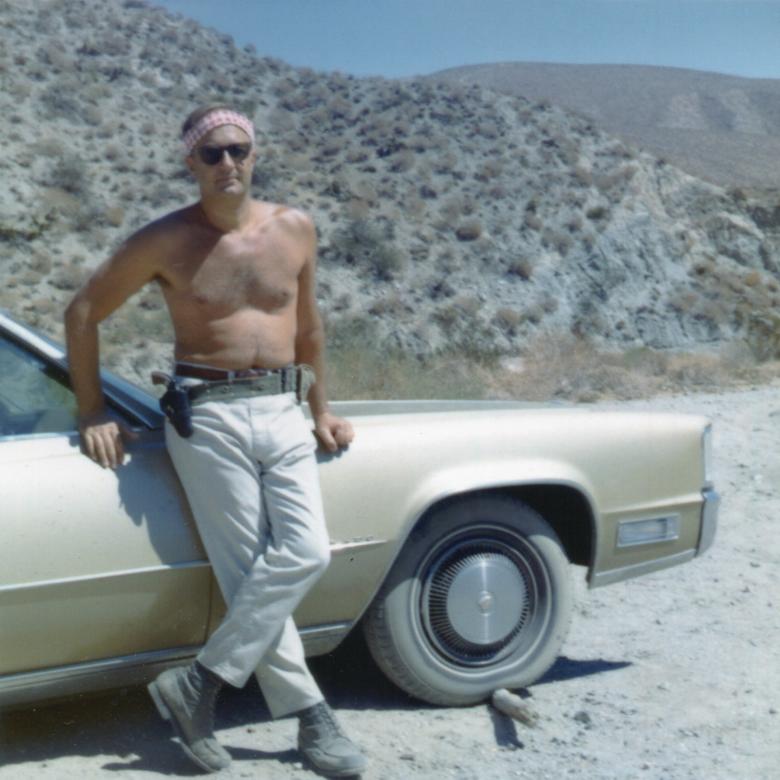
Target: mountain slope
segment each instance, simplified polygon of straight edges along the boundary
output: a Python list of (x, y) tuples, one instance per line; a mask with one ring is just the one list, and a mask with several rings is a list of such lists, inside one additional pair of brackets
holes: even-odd
[[(746, 337), (762, 349), (777, 349), (779, 209), (700, 181), (647, 154), (639, 154), (586, 119), (556, 107), (471, 86), (354, 77), (294, 68), (235, 46), (229, 38), (136, 0), (53, 0), (33, 6), (24, 0), (0, 0), (5, 45), (0, 53), (0, 103), (7, 147), (0, 163), (4, 184), (0, 205), (0, 305), (59, 336), (62, 308), (86, 275), (133, 229), (196, 198), (178, 139), (178, 124), (195, 105), (216, 100), (231, 102), (255, 118), (261, 150), (254, 182), (257, 196), (298, 205), (312, 213), (320, 234), (319, 297), (333, 344), (361, 341), (373, 348), (399, 347), (418, 356), (445, 349), (518, 352), (537, 331), (577, 332), (610, 344), (679, 347)], [(138, 380), (169, 359), (171, 333), (158, 291), (146, 289), (105, 324), (103, 348), (107, 361)]]
[(780, 79), (752, 79), (685, 69), (631, 65), (578, 65), (518, 62), (477, 65), (450, 69), (433, 74), (432, 78), (453, 83), (475, 83), (504, 93), (540, 100), (546, 99), (590, 117), (603, 129), (641, 146), (655, 155), (665, 157), (688, 172), (725, 186), (744, 186), (780, 189)]

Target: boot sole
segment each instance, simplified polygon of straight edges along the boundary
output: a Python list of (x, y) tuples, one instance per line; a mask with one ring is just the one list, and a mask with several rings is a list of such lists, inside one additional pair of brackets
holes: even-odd
[(170, 723), (179, 741), (180, 745), (187, 757), (201, 769), (207, 772), (214, 773), (221, 769), (211, 767), (195, 755), (190, 749), (186, 743), (184, 735), (176, 718), (173, 714), (165, 701), (162, 693), (155, 680), (147, 685), (147, 689), (162, 719)]
[(315, 761), (298, 746), (298, 750), (306, 765), (319, 775), (330, 778), (358, 778), (367, 770), (368, 761), (364, 760), (360, 768), (356, 768), (348, 769), (344, 768), (340, 769), (336, 768), (329, 769)]

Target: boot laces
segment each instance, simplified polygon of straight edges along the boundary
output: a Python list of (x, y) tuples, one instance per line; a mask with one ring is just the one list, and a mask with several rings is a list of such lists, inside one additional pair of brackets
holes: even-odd
[(324, 702), (315, 706), (307, 719), (309, 725), (321, 730), (330, 736), (339, 737), (345, 736), (343, 731), (332, 710)]

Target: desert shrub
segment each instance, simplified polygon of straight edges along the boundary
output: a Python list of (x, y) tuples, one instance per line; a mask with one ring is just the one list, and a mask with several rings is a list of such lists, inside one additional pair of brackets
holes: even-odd
[(593, 185), (593, 175), (591, 169), (581, 165), (576, 165), (573, 170), (573, 175), (578, 183), (585, 187), (589, 187)]
[(364, 220), (369, 217), (371, 207), (369, 202), (360, 198), (353, 198), (348, 201), (345, 207), (345, 213), (350, 221)]
[(482, 307), (482, 303), (477, 297), (468, 295), (462, 295), (451, 302), (439, 307), (434, 314), (434, 319), (440, 324), (447, 328), (453, 327), (460, 322), (467, 320), (472, 321), (478, 314)]
[(482, 182), (486, 182), (501, 175), (502, 171), (502, 164), (500, 160), (488, 160), (477, 167), (476, 171), (474, 175), (477, 180)]
[(390, 280), (399, 274), (405, 266), (405, 256), (391, 242), (391, 237), (381, 225), (364, 220), (353, 220), (347, 226), (336, 231), (331, 241), (331, 251), (348, 264), (367, 267), (381, 280)]
[(585, 212), (585, 216), (592, 221), (597, 221), (604, 220), (609, 216), (609, 211), (607, 207), (601, 205), (597, 205), (590, 208)]
[(122, 147), (118, 144), (112, 143), (108, 144), (104, 147), (103, 154), (106, 159), (110, 161), (114, 161), (118, 159), (122, 154)]
[(62, 142), (59, 138), (52, 136), (47, 136), (38, 140), (31, 144), (31, 148), (35, 155), (44, 157), (55, 158), (60, 156), (64, 153), (65, 149)]
[(459, 241), (473, 241), (478, 239), (482, 235), (483, 229), (481, 223), (477, 220), (468, 220), (470, 221), (463, 222), (456, 227), (455, 234)]
[(367, 161), (369, 157), (368, 153), (363, 149), (357, 147), (348, 149), (344, 159), (349, 163), (353, 164), (360, 163)]
[(525, 319), (522, 313), (514, 309), (506, 307), (501, 307), (495, 311), (494, 320), (498, 327), (510, 335), (515, 335), (518, 328)]
[(505, 394), (515, 398), (531, 400), (547, 400), (551, 398), (565, 398), (580, 401), (593, 401), (605, 396), (623, 398), (637, 397), (645, 394), (650, 383), (618, 364), (612, 356), (601, 353), (587, 340), (565, 332), (543, 331), (530, 338), (522, 354), (523, 370), (519, 372), (509, 372), (497, 378), (497, 382)]
[(35, 250), (32, 255), (28, 263), (28, 267), (32, 270), (43, 275), (50, 273), (52, 266), (51, 256), (43, 251)]
[(668, 370), (670, 355), (650, 348), (646, 346), (629, 348), (621, 355), (621, 363), (626, 368), (635, 371), (641, 371), (648, 374), (656, 376), (664, 376)]
[(86, 272), (75, 262), (72, 261), (55, 270), (50, 279), (51, 284), (56, 288), (62, 290), (70, 291), (78, 289), (82, 284), (86, 277)]
[(7, 88), (8, 92), (14, 99), (17, 103), (30, 97), (33, 88), (29, 81), (15, 80), (10, 83)]
[(547, 248), (554, 248), (563, 256), (565, 256), (573, 244), (573, 240), (570, 234), (553, 228), (545, 227), (541, 234), (542, 245)]
[(121, 226), (124, 220), (125, 214), (124, 208), (120, 206), (114, 206), (106, 209), (104, 213), (104, 221), (113, 227), (117, 227)]
[(43, 274), (35, 270), (28, 268), (21, 273), (18, 278), (22, 286), (35, 286), (43, 279)]
[(490, 325), (485, 322), (481, 312), (483, 304), (478, 297), (471, 295), (462, 295), (452, 301), (438, 307), (433, 315), (433, 319), (447, 339), (447, 349), (460, 354), (472, 360), (493, 359), (497, 353), (495, 342), (495, 334)]
[(464, 214), (464, 205), (463, 198), (460, 194), (446, 199), (439, 208), (439, 213), (443, 219), (450, 223), (454, 221)]
[(523, 310), (523, 315), (526, 320), (535, 325), (538, 325), (544, 317), (545, 310), (540, 303), (529, 303)]
[(336, 349), (330, 349), (327, 366), (327, 382), (330, 396), (340, 399), (479, 399), (485, 397), (492, 365), (489, 360), (476, 360), (473, 355), (460, 353), (455, 350), (424, 358), (418, 358), (407, 351), (376, 343), (367, 342), (357, 334), (354, 342)]
[(532, 230), (539, 231), (543, 228), (544, 224), (541, 218), (533, 211), (526, 211), (524, 215), (523, 224)]
[(103, 113), (97, 106), (88, 105), (82, 109), (81, 115), (83, 120), (88, 124), (96, 127), (101, 124)]
[(511, 275), (515, 275), (526, 281), (530, 279), (533, 273), (533, 264), (527, 258), (521, 257), (510, 261), (507, 268), (507, 273)]
[(381, 296), (375, 299), (368, 308), (368, 312), (375, 316), (390, 316), (397, 318), (407, 310), (407, 307), (402, 296), (397, 292), (394, 291), (389, 294)]
[(669, 306), (675, 311), (679, 313), (691, 313), (697, 306), (700, 301), (700, 297), (697, 293), (690, 291), (681, 291), (670, 295), (668, 302)]
[(413, 168), (415, 164), (415, 156), (413, 152), (409, 150), (402, 150), (390, 158), (389, 165), (390, 170), (397, 173), (407, 172)]
[(68, 155), (60, 158), (51, 170), (49, 185), (76, 196), (82, 197), (86, 195), (88, 188), (88, 182), (83, 161), (74, 155)]
[(459, 159), (455, 153), (451, 152), (445, 152), (437, 155), (433, 161), (433, 166), (434, 172), (441, 175), (448, 174), (452, 174), (457, 170)]
[(780, 358), (780, 316), (776, 311), (755, 312), (748, 317), (745, 340), (758, 361), (765, 361)]
[(507, 197), (509, 193), (505, 185), (501, 183), (494, 183), (489, 187), (487, 189), (487, 193), (490, 197), (494, 199), (499, 200), (503, 199)]
[(59, 117), (67, 119), (76, 123), (80, 123), (82, 111), (80, 103), (77, 97), (78, 92), (76, 90), (66, 89), (60, 83), (55, 83), (45, 89), (40, 95), (39, 100), (46, 112), (51, 117)]
[(377, 320), (365, 314), (347, 314), (337, 318), (327, 317), (325, 324), (329, 355), (335, 352), (350, 350), (357, 348), (366, 349), (374, 349), (378, 347), (380, 340)]
[(610, 172), (594, 176), (594, 183), (598, 189), (604, 192), (608, 192), (617, 186), (625, 186), (634, 176), (638, 171), (637, 165), (624, 165)]

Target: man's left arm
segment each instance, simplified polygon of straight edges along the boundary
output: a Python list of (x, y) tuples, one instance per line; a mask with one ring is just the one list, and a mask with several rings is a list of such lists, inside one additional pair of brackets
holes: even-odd
[(323, 323), (316, 302), (316, 230), (310, 218), (302, 217), (302, 231), (304, 235), (306, 250), (306, 260), (299, 277), (295, 354), (296, 362), (308, 364), (314, 368), (316, 380), (309, 390), (307, 399), (315, 425), (315, 433), (326, 450), (333, 452), (348, 445), (354, 439), (354, 433), (351, 423), (347, 420), (332, 414), (328, 407), (325, 380), (325, 336)]

